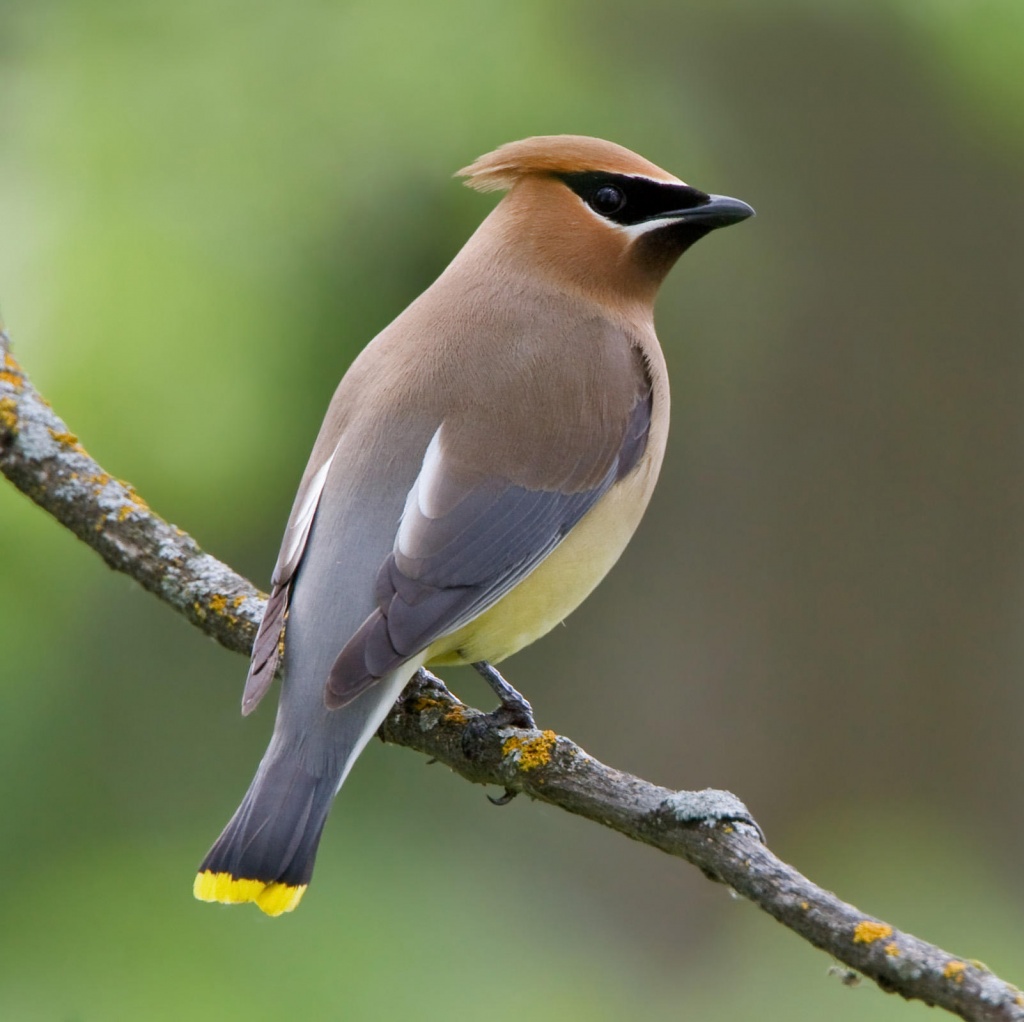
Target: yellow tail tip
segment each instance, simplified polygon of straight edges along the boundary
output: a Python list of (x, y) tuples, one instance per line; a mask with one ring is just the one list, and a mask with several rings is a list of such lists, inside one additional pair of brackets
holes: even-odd
[(254, 903), (267, 915), (276, 916), (293, 910), (299, 903), (306, 889), (306, 885), (294, 886), (275, 881), (269, 882), (256, 879), (237, 878), (226, 872), (203, 871), (197, 874), (193, 887), (193, 893), (198, 900), (228, 904)]

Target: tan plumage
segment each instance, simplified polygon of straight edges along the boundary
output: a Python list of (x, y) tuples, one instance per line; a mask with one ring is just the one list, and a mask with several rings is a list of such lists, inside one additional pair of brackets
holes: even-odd
[(680, 180), (627, 148), (601, 139), (584, 136), (563, 135), (559, 136), (537, 136), (505, 144), (458, 171), (456, 176), (464, 177), (469, 186), (481, 192), (507, 190), (527, 175), (539, 176), (584, 171), (599, 171), (648, 177), (659, 181), (680, 184)]
[(751, 215), (744, 203), (700, 193), (628, 150), (597, 139), (554, 135), (505, 145), (459, 172), (478, 190), (509, 190), (437, 281), (362, 351), (336, 390), (299, 490), (273, 578), (273, 593), (254, 650), (242, 709), (253, 709), (282, 665), (284, 682), (274, 739), (244, 802), (201, 867), (195, 893), (206, 900), (253, 900), (272, 915), (295, 906), (309, 877), (321, 828), (338, 785), (410, 676), (420, 665), (499, 661), (546, 632), (579, 605), (617, 559), (644, 512), (659, 471), (668, 429), (669, 383), (652, 323), (656, 288), (680, 253), (709, 230)]

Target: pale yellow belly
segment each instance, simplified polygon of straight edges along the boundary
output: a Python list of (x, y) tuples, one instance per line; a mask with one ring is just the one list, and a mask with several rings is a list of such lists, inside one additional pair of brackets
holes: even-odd
[(494, 605), (461, 629), (434, 642), (427, 651), (427, 665), (469, 664), (482, 660), (497, 663), (539, 638), (565, 619), (589, 595), (618, 559), (634, 532), (646, 508), (660, 461), (660, 455), (651, 460), (643, 459), (632, 474), (614, 487), (580, 521), (558, 547), (522, 582)]

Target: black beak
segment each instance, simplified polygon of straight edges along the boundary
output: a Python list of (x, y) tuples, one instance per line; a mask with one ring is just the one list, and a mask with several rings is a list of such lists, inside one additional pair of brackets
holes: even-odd
[(734, 224), (755, 215), (754, 208), (741, 200), (725, 196), (711, 194), (706, 203), (667, 215), (678, 222), (694, 225), (709, 230)]

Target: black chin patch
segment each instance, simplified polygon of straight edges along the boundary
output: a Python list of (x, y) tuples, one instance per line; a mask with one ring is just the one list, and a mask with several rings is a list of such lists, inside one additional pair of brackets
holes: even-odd
[[(556, 175), (592, 209), (609, 221), (622, 226), (629, 226), (656, 220), (674, 213), (701, 206), (711, 201), (708, 194), (687, 185), (659, 182), (649, 178), (603, 172), (589, 171)], [(617, 189), (624, 200), (619, 208), (608, 212), (608, 189)]]

